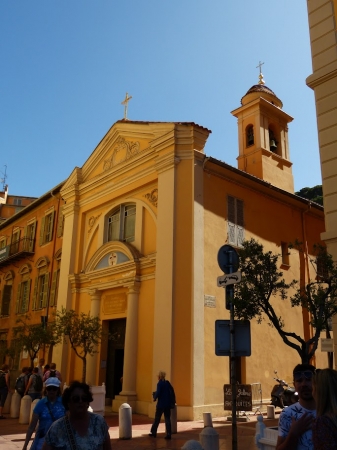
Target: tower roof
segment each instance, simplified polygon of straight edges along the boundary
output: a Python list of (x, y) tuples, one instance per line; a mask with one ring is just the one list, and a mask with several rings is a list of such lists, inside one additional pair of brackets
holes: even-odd
[(269, 101), (278, 107), (282, 109), (283, 105), (282, 101), (278, 98), (274, 92), (264, 84), (257, 84), (252, 86), (242, 98), (241, 100), (241, 104), (244, 105), (260, 97), (262, 97)]

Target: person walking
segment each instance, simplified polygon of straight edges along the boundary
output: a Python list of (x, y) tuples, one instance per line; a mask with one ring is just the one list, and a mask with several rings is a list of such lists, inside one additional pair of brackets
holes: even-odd
[(0, 419), (4, 419), (5, 418), (2, 413), (8, 393), (10, 390), (10, 388), (9, 365), (5, 364), (3, 364), (1, 369), (0, 372)]
[(35, 367), (32, 372), (25, 390), (25, 395), (29, 395), (32, 399), (33, 402), (36, 399), (41, 399), (43, 387), (43, 384), (42, 379), (38, 373), (38, 367)]
[(312, 386), (313, 377), (316, 370), (314, 366), (307, 364), (299, 364), (294, 368), (293, 373), (294, 386), (299, 398), (298, 402), (284, 409), (280, 414), (278, 430), (279, 434), (276, 446), (276, 450), (313, 450), (312, 433), (312, 427), (313, 421), (316, 416), (316, 404), (313, 397)]
[(45, 386), (44, 397), (35, 405), (31, 421), (28, 428), (24, 445), (22, 450), (26, 450), (38, 422), (38, 427), (36, 431), (34, 440), (30, 450), (41, 450), (44, 442), (45, 436), (52, 423), (65, 415), (65, 409), (62, 403), (60, 387), (61, 382), (56, 378), (50, 378), (46, 381)]
[(93, 397), (88, 384), (77, 381), (73, 381), (64, 391), (62, 397), (62, 402), (67, 412), (67, 415), (53, 423), (47, 432), (42, 450), (55, 450), (59, 449), (66, 450), (111, 450), (111, 446), (110, 437), (108, 431), (108, 426), (104, 419), (101, 415), (92, 413), (88, 411), (89, 403), (93, 401)]
[(55, 363), (51, 363), (50, 365), (50, 369), (44, 373), (43, 378), (44, 383), (49, 377), (57, 377), (62, 383), (62, 378), (61, 373), (57, 370), (56, 369), (56, 365)]
[(155, 418), (149, 434), (150, 437), (157, 437), (157, 430), (163, 413), (164, 415), (166, 432), (165, 439), (171, 439), (171, 409), (172, 405), (171, 392), (172, 387), (169, 381), (165, 380), (166, 374), (164, 371), (159, 371), (158, 376), (157, 390), (153, 394), (153, 401), (159, 400), (157, 402), (156, 409)]
[(337, 449), (337, 371), (332, 369), (327, 368), (322, 370), (317, 369), (313, 381), (313, 395), (316, 401), (316, 407), (317, 417), (313, 424), (313, 438), (314, 450), (333, 450)]

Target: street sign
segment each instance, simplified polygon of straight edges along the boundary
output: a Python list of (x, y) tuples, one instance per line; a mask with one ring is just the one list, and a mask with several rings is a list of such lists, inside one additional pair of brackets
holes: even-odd
[[(244, 356), (251, 356), (251, 343), (250, 322), (248, 321), (236, 320), (234, 321), (235, 333), (235, 357)], [(230, 320), (215, 320), (215, 354), (218, 356), (231, 356), (230, 351)]]
[[(252, 411), (252, 386), (244, 384), (235, 385), (236, 391), (236, 404), (237, 410), (242, 411)], [(225, 384), (223, 388), (224, 390), (224, 410), (232, 410), (232, 388), (231, 384)]]
[(324, 352), (333, 352), (334, 350), (333, 346), (334, 344), (334, 340), (330, 338), (321, 338), (321, 351)]
[(217, 278), (217, 286), (220, 287), (224, 287), (233, 284), (239, 283), (241, 280), (241, 272), (239, 271), (233, 273), (224, 275)]
[(237, 252), (232, 246), (228, 245), (224, 245), (219, 249), (217, 258), (219, 267), (224, 273), (228, 274), (237, 271), (239, 266), (239, 256)]

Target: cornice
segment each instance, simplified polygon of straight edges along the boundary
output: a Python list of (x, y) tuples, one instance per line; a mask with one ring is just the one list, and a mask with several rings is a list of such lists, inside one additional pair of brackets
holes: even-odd
[(337, 61), (334, 61), (334, 62), (323, 68), (319, 70), (314, 72), (312, 75), (308, 76), (306, 80), (306, 84), (311, 88), (313, 89), (322, 84), (334, 78), (337, 78)]
[(173, 153), (171, 153), (160, 157), (159, 156), (155, 164), (155, 168), (158, 174), (159, 174), (167, 170), (173, 169), (180, 161), (180, 159), (176, 157)]
[(79, 202), (76, 201), (76, 202), (65, 204), (63, 207), (62, 213), (65, 218), (71, 215), (80, 213), (79, 212), (80, 208)]

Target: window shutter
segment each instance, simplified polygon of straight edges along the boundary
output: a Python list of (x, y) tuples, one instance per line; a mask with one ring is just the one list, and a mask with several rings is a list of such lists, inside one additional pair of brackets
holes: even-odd
[(21, 287), (21, 283), (19, 283), (18, 286), (16, 301), (16, 311), (15, 311), (17, 315), (19, 313), (20, 303)]
[(51, 220), (50, 218), (51, 222), (50, 229), (49, 242), (53, 240), (53, 234), (54, 222), (55, 212), (54, 210), (51, 214)]
[(45, 215), (42, 219), (41, 224), (40, 235), (39, 240), (39, 244), (40, 246), (44, 244), (44, 237), (45, 221)]
[(42, 307), (46, 307), (47, 306), (47, 302), (49, 287), (49, 273), (46, 273), (44, 277), (43, 283), (43, 287), (41, 287), (43, 290), (43, 296), (42, 303)]
[(27, 280), (28, 284), (27, 289), (27, 294), (26, 305), (25, 312), (28, 312), (29, 308), (30, 291), (31, 283), (31, 279)]
[(35, 222), (31, 225), (32, 229), (31, 234), (29, 237), (29, 251), (32, 252), (34, 251), (35, 236), (36, 232), (36, 221), (33, 221)]
[(34, 288), (33, 297), (32, 306), (32, 310), (36, 310), (37, 308), (37, 304), (36, 306), (37, 301), (38, 285), (38, 277), (35, 278)]
[(52, 281), (51, 289), (50, 302), (50, 306), (54, 306), (55, 304), (55, 298), (56, 288), (57, 276), (58, 270), (56, 270), (53, 272)]
[(242, 200), (236, 199), (236, 213), (237, 233), (237, 246), (242, 247), (244, 239), (244, 204)]
[(236, 237), (235, 216), (235, 198), (231, 196), (227, 196), (228, 208), (228, 241), (230, 245), (236, 245)]

